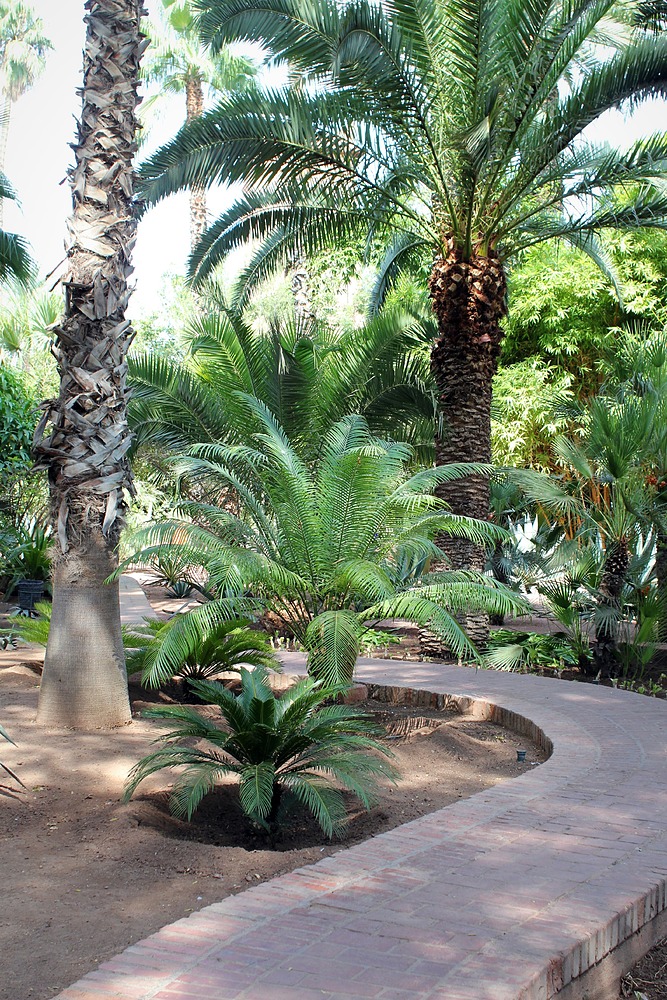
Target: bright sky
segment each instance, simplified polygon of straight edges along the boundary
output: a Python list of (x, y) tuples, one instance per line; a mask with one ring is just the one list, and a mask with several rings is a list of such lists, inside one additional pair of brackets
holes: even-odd
[[(75, 121), (81, 110), (80, 96), (75, 91), (80, 85), (84, 37), (83, 0), (32, 0), (32, 8), (42, 20), (55, 49), (49, 53), (46, 68), (36, 85), (14, 105), (7, 160), (6, 172), (21, 199), (21, 210), (5, 202), (5, 227), (24, 235), (30, 242), (43, 276), (53, 270), (64, 257), (65, 221), (71, 210), (71, 198), (68, 183), (62, 183), (73, 157), (69, 144), (75, 136)], [(189, 244), (189, 224), (187, 195), (172, 198), (147, 214), (141, 222), (134, 256), (136, 289), (131, 302), (131, 312), (134, 316), (159, 308), (163, 273), (184, 273)], [(160, 141), (167, 140), (180, 124), (180, 109), (175, 98), (174, 113), (159, 123)], [(157, 13), (161, 0), (144, 0), (150, 15)]]
[[(70, 211), (71, 202), (68, 184), (62, 182), (73, 156), (68, 144), (74, 139), (75, 119), (80, 112), (80, 98), (76, 92), (80, 79), (84, 35), (83, 0), (32, 0), (33, 9), (43, 20), (46, 32), (55, 47), (48, 57), (46, 70), (35, 86), (14, 105), (6, 171), (23, 204), (20, 211), (6, 201), (5, 228), (22, 233), (31, 243), (42, 274), (48, 274), (64, 257), (65, 221)], [(184, 273), (189, 243), (187, 196), (179, 194), (147, 213), (141, 223), (134, 257), (136, 289), (130, 305), (133, 316), (159, 309), (163, 273)], [(665, 129), (667, 120), (664, 102), (653, 102), (642, 107), (629, 124), (616, 112), (595, 126), (595, 138), (622, 145), (644, 134)], [(183, 119), (177, 104), (172, 115), (165, 117), (152, 137), (152, 146), (169, 138)], [(220, 194), (209, 199), (209, 210), (220, 211), (227, 198)], [(156, 15), (162, 0), (144, 0), (150, 15)]]

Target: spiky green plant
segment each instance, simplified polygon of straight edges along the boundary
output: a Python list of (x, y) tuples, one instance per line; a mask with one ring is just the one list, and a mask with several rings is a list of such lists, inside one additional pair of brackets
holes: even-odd
[[(437, 326), (430, 358), (445, 430), (436, 439), (437, 464), (465, 461), (489, 463), (491, 386), (503, 337), (502, 322), (507, 310), (507, 264), (523, 250), (550, 239), (567, 241), (591, 256), (610, 275), (610, 263), (598, 233), (667, 224), (667, 197), (662, 183), (667, 162), (667, 138), (663, 130), (619, 149), (597, 139), (586, 129), (609, 109), (626, 109), (667, 90), (667, 33), (650, 31), (625, 16), (629, 5), (613, 0), (346, 0), (200, 0), (202, 33), (214, 52), (233, 38), (259, 42), (275, 59), (284, 59), (308, 84), (255, 96), (235, 95), (183, 130), (142, 167), (143, 192), (152, 203), (177, 190), (199, 184), (242, 182), (244, 195), (208, 229), (191, 260), (191, 277), (201, 281), (232, 248), (257, 240), (242, 286), (245, 290), (289, 257), (354, 237), (387, 243), (376, 295), (377, 303), (400, 270), (426, 263)], [(489, 513), (488, 477), (476, 475), (454, 485), (438, 484), (454, 512), (486, 519)], [(455, 568), (484, 568), (483, 547), (444, 539)]]
[(181, 676), (190, 681), (208, 679), (223, 671), (237, 671), (241, 665), (261, 666), (280, 669), (266, 634), (250, 629), (250, 619), (233, 619), (193, 628), (189, 627), (189, 614), (176, 615), (167, 621), (145, 618), (142, 624), (123, 627), (123, 636), (128, 674), (142, 671), (142, 684), (156, 689), (176, 675)]
[[(220, 707), (219, 719), (203, 718), (193, 707), (166, 707), (146, 712), (148, 717), (175, 720), (179, 727), (159, 737), (160, 748), (139, 761), (130, 772), (124, 795), (127, 801), (144, 778), (166, 767), (184, 766), (171, 795), (171, 808), (176, 815), (191, 817), (204, 796), (213, 790), (221, 777), (231, 773), (238, 777), (241, 808), (249, 818), (271, 832), (279, 822), (279, 808), (285, 791), (310, 811), (327, 837), (341, 832), (345, 824), (345, 806), (341, 791), (332, 784), (332, 780), (353, 793), (367, 809), (373, 802), (378, 778), (392, 776), (388, 749), (376, 740), (379, 730), (367, 716), (344, 704), (328, 704), (344, 690), (344, 685), (326, 685), (309, 677), (299, 682), (278, 698), (270, 690), (266, 671), (261, 667), (252, 671), (241, 669), (241, 692), (236, 697), (219, 683), (195, 681), (192, 686), (203, 701)], [(192, 739), (203, 741), (193, 747)]]
[[(246, 408), (247, 420), (258, 428), (249, 446), (201, 445), (179, 463), (179, 472), (195, 484), (207, 502), (182, 502), (183, 519), (158, 523), (139, 533), (133, 561), (149, 559), (163, 551), (180, 551), (188, 562), (206, 567), (210, 588), (219, 598), (195, 611), (189, 620), (191, 628), (247, 611), (254, 601), (268, 607), (309, 654), (309, 671), (329, 682), (350, 681), (367, 623), (390, 618), (406, 618), (435, 632), (456, 655), (475, 656), (476, 651), (454, 615), (470, 608), (509, 613), (524, 604), (499, 583), (475, 573), (438, 570), (415, 578), (397, 571), (407, 556), (442, 562), (442, 552), (432, 539), (439, 532), (489, 542), (506, 535), (500, 527), (450, 514), (432, 491), (436, 485), (481, 469), (470, 465), (431, 468), (412, 474), (408, 468), (413, 452), (407, 445), (375, 438), (359, 415), (342, 418), (322, 439), (316, 460), (306, 465), (266, 406), (253, 397), (239, 395), (235, 403)], [(238, 516), (216, 502), (231, 486), (241, 507)]]

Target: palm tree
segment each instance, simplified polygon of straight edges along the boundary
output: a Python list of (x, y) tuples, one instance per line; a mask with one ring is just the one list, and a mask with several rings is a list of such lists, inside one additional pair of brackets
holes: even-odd
[[(141, 71), (143, 78), (160, 86), (160, 94), (185, 94), (186, 123), (203, 115), (205, 100), (205, 89), (213, 93), (243, 90), (256, 76), (256, 67), (249, 59), (231, 53), (227, 47), (221, 48), (213, 59), (204, 48), (197, 32), (189, 0), (161, 0), (167, 12), (162, 24), (149, 22), (146, 29), (152, 43)], [(207, 227), (207, 209), (205, 188), (199, 184), (190, 189), (190, 237), (193, 251)]]
[(131, 479), (127, 456), (130, 440), (126, 417), (126, 352), (132, 334), (125, 312), (130, 293), (128, 285), (136, 227), (133, 192), (138, 72), (144, 41), (140, 31), (141, 0), (85, 0), (86, 37), (83, 74), (83, 106), (70, 181), (73, 195), (64, 319), (56, 331), (56, 354), (60, 377), (60, 396), (47, 402), (37, 433), (37, 465), (48, 470), (54, 537), (53, 613), (40, 694), (38, 720), (44, 724), (104, 728), (129, 723), (130, 715), (120, 622), (118, 586), (104, 586), (117, 564), (116, 548)]
[[(496, 581), (471, 572), (423, 574), (419, 580), (407, 579), (401, 569), (406, 557), (437, 561), (443, 554), (432, 538), (437, 532), (469, 537), (482, 544), (505, 536), (501, 528), (446, 513), (443, 502), (431, 494), (435, 484), (484, 469), (471, 465), (440, 467), (409, 474), (406, 467), (413, 456), (408, 446), (375, 438), (359, 415), (347, 416), (328, 429), (314, 462), (303, 461), (268, 408), (254, 397), (240, 394), (237, 405), (245, 407), (247, 424), (257, 431), (240, 445), (201, 444), (177, 464), (180, 477), (196, 484), (200, 499), (180, 503), (180, 516), (140, 531), (131, 561), (150, 559), (166, 550), (180, 552), (190, 565), (203, 565), (208, 573), (208, 588), (218, 599), (193, 611), (182, 624), (195, 632), (214, 620), (268, 606), (279, 626), (297, 639), (309, 654), (309, 672), (330, 682), (349, 682), (369, 621), (402, 618), (427, 626), (459, 656), (476, 656), (476, 650), (454, 617), (466, 607), (504, 613), (523, 604)], [(241, 501), (239, 514), (231, 513), (220, 499), (231, 486)]]
[[(506, 264), (524, 249), (549, 239), (567, 240), (607, 265), (595, 235), (602, 230), (666, 224), (667, 196), (656, 185), (667, 163), (667, 139), (662, 131), (622, 151), (588, 138), (586, 128), (609, 108), (625, 107), (667, 90), (667, 36), (614, 20), (615, 0), (402, 0), (312, 4), (297, 0), (205, 0), (200, 20), (201, 33), (214, 52), (232, 38), (259, 42), (274, 56), (311, 75), (315, 86), (256, 95), (233, 95), (183, 131), (142, 166), (143, 191), (151, 203), (187, 185), (243, 181), (245, 195), (210, 227), (190, 261), (193, 280), (202, 281), (229, 250), (252, 238), (261, 241), (250, 266), (257, 280), (290, 255), (368, 232), (387, 241), (377, 298), (402, 268), (430, 256), (430, 293), (438, 324), (430, 358), (445, 427), (436, 440), (437, 462), (489, 462), (491, 385), (499, 354), (506, 306)], [(488, 477), (473, 476), (438, 489), (454, 511), (485, 519), (489, 513)], [(444, 543), (454, 567), (483, 568), (482, 547), (458, 540)], [(622, 203), (609, 196), (620, 185), (627, 192)]]
[[(36, 17), (30, 5), (19, 0), (0, 0), (0, 92), (2, 99), (0, 114), (0, 171), (4, 170), (12, 106), (33, 84), (44, 68), (47, 51), (53, 47), (43, 32), (43, 21)], [(3, 205), (0, 197), (0, 228), (2, 227)]]

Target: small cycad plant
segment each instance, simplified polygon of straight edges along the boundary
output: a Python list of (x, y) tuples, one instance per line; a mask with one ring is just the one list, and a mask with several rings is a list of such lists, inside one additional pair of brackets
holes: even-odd
[(163, 768), (179, 766), (185, 767), (172, 792), (170, 803), (173, 814), (190, 819), (205, 795), (213, 790), (221, 777), (230, 774), (238, 776), (241, 810), (254, 822), (272, 834), (278, 829), (285, 792), (311, 813), (327, 837), (342, 833), (347, 819), (342, 789), (350, 790), (368, 810), (376, 799), (379, 779), (394, 777), (390, 751), (376, 739), (382, 732), (369, 716), (335, 700), (348, 686), (344, 684), (327, 685), (312, 678), (305, 678), (277, 698), (268, 685), (268, 671), (261, 667), (251, 671), (241, 668), (241, 692), (235, 696), (218, 682), (192, 681), (192, 687), (203, 701), (221, 709), (219, 719), (204, 718), (195, 708), (184, 706), (161, 707), (144, 713), (147, 717), (171, 719), (178, 723), (177, 728), (157, 738), (162, 745), (135, 765), (129, 775), (123, 797), (127, 802), (141, 781)]
[(174, 616), (166, 622), (145, 617), (143, 623), (122, 628), (128, 673), (142, 672), (142, 685), (157, 689), (176, 675), (184, 677), (189, 681), (210, 679), (222, 671), (238, 670), (241, 664), (255, 667), (262, 666), (280, 670), (280, 665), (266, 635), (250, 628), (250, 619), (236, 619), (207, 622), (199, 620), (192, 612)]

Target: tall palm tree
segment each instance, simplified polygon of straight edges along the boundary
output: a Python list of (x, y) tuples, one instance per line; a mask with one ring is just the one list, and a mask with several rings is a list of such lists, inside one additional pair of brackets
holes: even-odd
[[(11, 107), (33, 84), (44, 68), (47, 51), (52, 48), (51, 41), (44, 35), (42, 19), (36, 17), (30, 5), (19, 0), (0, 0), (0, 92), (2, 100), (0, 114), (0, 172), (4, 169), (10, 123)], [(2, 200), (0, 200), (0, 229), (2, 226)]]
[(52, 516), (55, 529), (52, 627), (49, 635), (37, 717), (44, 724), (102, 728), (126, 724), (130, 717), (119, 610), (119, 587), (104, 584), (117, 565), (116, 549), (131, 477), (126, 455), (131, 442), (126, 419), (126, 351), (132, 337), (125, 313), (130, 293), (131, 253), (135, 239), (133, 158), (136, 150), (139, 63), (146, 42), (140, 31), (141, 0), (85, 0), (86, 37), (83, 72), (83, 105), (70, 180), (73, 196), (64, 319), (56, 331), (56, 353), (61, 381), (58, 399), (47, 401), (37, 433), (37, 464), (48, 470)]
[[(236, 94), (188, 127), (143, 166), (143, 191), (151, 202), (187, 185), (244, 181), (244, 196), (209, 228), (191, 261), (192, 278), (202, 280), (227, 252), (252, 237), (261, 241), (251, 266), (258, 279), (295, 250), (303, 252), (363, 232), (388, 240), (377, 296), (416, 257), (430, 256), (430, 291), (438, 325), (430, 356), (445, 428), (436, 441), (437, 462), (489, 462), (491, 385), (499, 354), (506, 303), (506, 266), (519, 251), (547, 239), (565, 239), (606, 264), (595, 234), (605, 229), (666, 224), (667, 196), (655, 183), (667, 165), (667, 138), (661, 132), (620, 151), (588, 137), (585, 128), (607, 111), (667, 93), (667, 37), (617, 19), (615, 0), (394, 0), (312, 4), (302, 0), (202, 0), (201, 31), (214, 52), (231, 38), (258, 41), (273, 55), (308, 73), (315, 84), (298, 92), (276, 91), (259, 98)], [(438, 488), (454, 511), (483, 518), (489, 515), (488, 478), (473, 476)], [(445, 545), (455, 567), (482, 568), (482, 548), (458, 539)], [(626, 193), (622, 201), (609, 195), (621, 186)]]
[[(161, 23), (149, 21), (146, 28), (152, 42), (141, 72), (145, 80), (159, 84), (161, 94), (185, 94), (186, 123), (203, 115), (205, 103), (205, 91), (216, 93), (244, 89), (256, 76), (256, 65), (244, 56), (234, 54), (226, 47), (221, 48), (214, 57), (204, 48), (196, 28), (189, 0), (161, 0), (166, 13)], [(193, 251), (207, 226), (207, 208), (205, 187), (197, 185), (190, 189), (190, 238)]]

